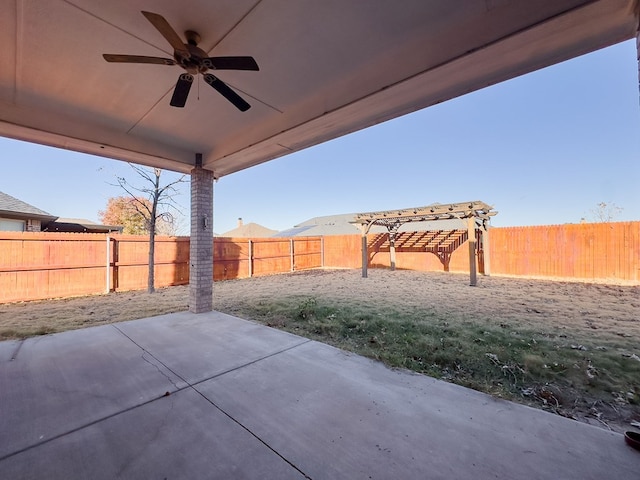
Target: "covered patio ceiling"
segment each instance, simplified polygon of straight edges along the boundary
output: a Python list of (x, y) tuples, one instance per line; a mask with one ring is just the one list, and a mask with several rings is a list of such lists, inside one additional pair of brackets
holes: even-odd
[[(197, 152), (202, 154), (204, 168), (213, 171), (216, 178), (440, 102), (634, 37), (636, 29), (631, 0), (401, 0), (185, 0), (178, 2), (171, 0), (4, 0), (0, 22), (0, 135), (8, 137), (184, 172), (192, 170)], [(181, 37), (185, 30), (196, 30), (203, 39), (199, 46), (210, 56), (248, 55), (256, 58), (260, 71), (222, 71), (216, 74), (252, 106), (242, 113), (197, 76), (184, 109), (168, 105), (181, 68), (177, 66), (106, 63), (103, 53), (172, 57), (174, 49), (140, 11), (156, 12), (164, 17)]]

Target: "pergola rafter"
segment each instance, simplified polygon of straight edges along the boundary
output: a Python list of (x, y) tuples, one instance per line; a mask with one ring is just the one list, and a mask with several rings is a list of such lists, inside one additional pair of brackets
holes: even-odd
[(362, 233), (362, 276), (366, 279), (368, 262), (367, 236), (372, 226), (381, 226), (387, 229), (389, 236), (391, 263), (391, 269), (395, 270), (395, 237), (400, 227), (407, 223), (457, 219), (458, 220), (466, 220), (469, 246), (470, 274), (470, 285), (475, 286), (477, 282), (476, 249), (476, 230), (480, 229), (485, 252), (485, 274), (488, 274), (488, 231), (489, 219), (498, 213), (492, 210), (492, 206), (480, 201), (445, 204), (433, 204), (428, 206), (357, 214), (352, 222), (359, 225)]

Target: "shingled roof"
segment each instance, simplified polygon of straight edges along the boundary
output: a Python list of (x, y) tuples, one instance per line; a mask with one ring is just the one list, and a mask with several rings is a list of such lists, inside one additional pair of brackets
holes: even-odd
[(251, 222), (253, 223), (244, 224), (241, 218), (239, 218), (237, 228), (231, 230), (221, 234), (220, 237), (238, 237), (247, 238), (270, 237), (277, 232), (261, 225)]
[[(361, 235), (361, 230), (353, 222), (359, 214), (353, 213), (348, 214), (341, 214), (315, 217), (294, 226), (293, 228), (278, 232), (274, 237), (317, 236), (344, 235), (354, 234), (355, 235)], [(448, 220), (415, 222), (411, 224), (407, 224), (400, 227), (399, 232), (412, 231), (448, 230), (465, 229), (467, 224), (464, 221), (457, 219)], [(383, 227), (374, 226), (370, 229), (370, 233), (386, 233), (387, 229)]]
[(51, 221), (56, 219), (57, 217), (53, 215), (5, 193), (0, 191), (0, 216), (15, 217), (23, 218), (26, 217)]

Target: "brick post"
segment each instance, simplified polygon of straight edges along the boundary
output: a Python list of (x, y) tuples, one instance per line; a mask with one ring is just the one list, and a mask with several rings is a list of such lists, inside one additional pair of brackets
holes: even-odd
[(206, 170), (201, 167), (197, 167), (191, 170), (191, 225), (190, 248), (190, 275), (189, 298), (189, 311), (195, 313), (212, 312), (213, 275), (213, 172)]

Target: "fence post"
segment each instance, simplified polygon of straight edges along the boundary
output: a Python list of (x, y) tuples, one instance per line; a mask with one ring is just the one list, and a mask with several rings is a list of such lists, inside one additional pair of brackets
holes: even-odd
[(490, 254), (489, 225), (485, 224), (482, 230), (481, 236), (483, 256), (484, 269), (483, 274), (486, 276), (490, 276)]
[(468, 226), (467, 230), (468, 234), (469, 258), (470, 280), (470, 286), (477, 286), (477, 278), (476, 255), (476, 225), (474, 215), (467, 218)]
[(248, 243), (249, 250), (248, 255), (248, 270), (249, 278), (253, 277), (252, 276), (252, 268), (253, 248), (253, 244), (252, 240), (249, 240)]
[(361, 243), (362, 265), (362, 277), (366, 279), (368, 275), (367, 271), (368, 263), (368, 253), (367, 240), (367, 236), (364, 224), (361, 228), (362, 232)]
[(290, 259), (291, 271), (292, 273), (295, 269), (294, 258), (294, 241), (292, 237), (290, 240)]
[(110, 293), (111, 289), (111, 240), (110, 235), (106, 235), (106, 294)]

